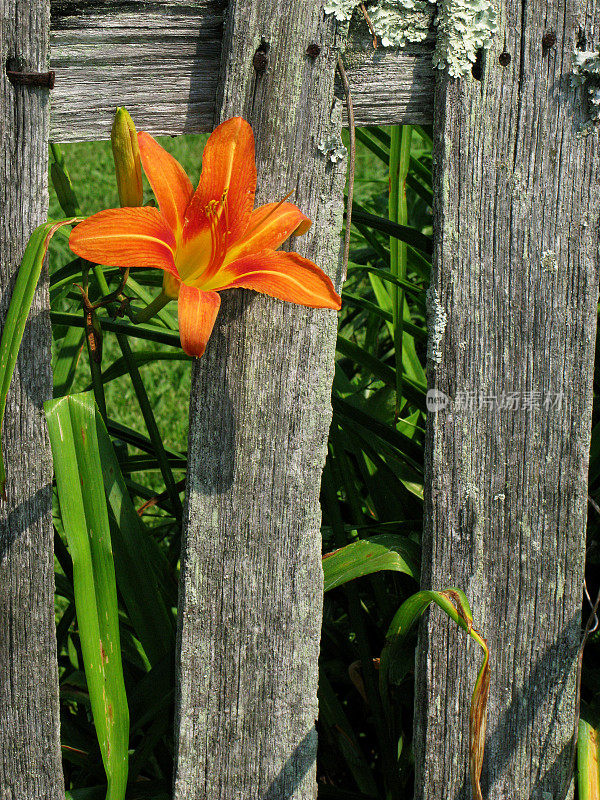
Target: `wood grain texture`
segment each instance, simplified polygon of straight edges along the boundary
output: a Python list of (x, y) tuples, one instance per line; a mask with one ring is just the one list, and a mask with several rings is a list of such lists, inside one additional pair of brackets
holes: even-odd
[[(60, 142), (108, 139), (116, 106), (126, 106), (140, 129), (155, 134), (195, 133), (210, 130), (215, 116), (215, 99), (219, 75), (224, 0), (112, 0), (108, 2), (76, 0), (55, 0), (52, 4), (51, 61), (56, 74), (56, 86), (52, 93), (51, 138)], [(346, 57), (358, 124), (367, 125), (401, 122), (431, 123), (434, 75), (431, 59), (431, 44), (413, 45), (400, 51), (384, 48), (373, 50), (372, 38), (359, 30), (352, 37)]]
[[(563, 800), (567, 791), (574, 729), (576, 657), (579, 645), (587, 497), (587, 477), (598, 288), (599, 158), (598, 128), (580, 131), (590, 116), (584, 91), (570, 86), (572, 58), (580, 25), (590, 48), (599, 46), (600, 6), (595, 0), (551, 4), (541, 0), (503, 0), (500, 4), (500, 30), (485, 60), (483, 81), (448, 81), (441, 76), (436, 91), (436, 253), (432, 281), (430, 329), (437, 335), (439, 360), (428, 363), (429, 385), (449, 395), (450, 406), (429, 416), (423, 566), (423, 587), (458, 586), (468, 592), (476, 625), (487, 637), (491, 652), (491, 688), (487, 744), (482, 783), (484, 796), (490, 800)], [(424, 631), (417, 662), (417, 703), (415, 724), (416, 798), (471, 798), (468, 776), (468, 708), (480, 655), (459, 634), (434, 611)], [(504, 396), (518, 408), (498, 408), (492, 398)], [(541, 39), (552, 30), (557, 43), (546, 50)], [(511, 64), (502, 68), (498, 57), (505, 49)]]
[[(46, 275), (36, 293), (7, 403), (2, 440), (7, 476), (7, 502), (0, 504), (0, 738), (0, 799), (5, 800), (57, 800), (64, 797), (59, 735), (58, 682), (54, 617), (54, 585), (51, 504), (52, 461), (42, 408), (43, 401), (51, 397), (49, 297)], [(47, 215), (47, 145), (49, 122), (48, 89), (11, 86), (4, 71), (7, 62), (12, 69), (43, 71), (47, 69), (49, 10), (45, 0), (32, 0), (24, 5), (2, 0), (0, 38), (2, 72), (0, 79), (0, 120), (2, 156), (0, 163), (0, 321), (4, 321), (19, 264), (30, 233)]]
[(110, 2), (78, 0), (57, 0), (52, 3), (51, 38), (51, 64), (56, 73), (56, 84), (52, 94), (51, 137), (60, 142), (108, 139), (116, 107), (125, 105), (135, 121), (137, 128), (155, 134), (193, 133), (210, 129), (213, 121), (220, 60), (223, 0), (150, 0), (114, 0)]
[[(426, 42), (407, 45), (401, 49), (379, 47), (374, 51), (371, 35), (361, 27), (353, 29), (344, 55), (352, 96), (357, 126), (404, 124), (431, 124), (433, 117), (433, 100), (435, 76), (432, 60), (434, 45), (433, 37)], [(339, 83), (335, 90), (339, 97), (344, 97)]]
[[(223, 305), (205, 355), (194, 365), (190, 417), (188, 483), (178, 621), (180, 675), (177, 700), (175, 800), (305, 800), (316, 797), (316, 737), (318, 661), (323, 598), (319, 493), (331, 415), (330, 399), (337, 324), (335, 312), (302, 308), (249, 292), (223, 292)], [(334, 20), (324, 18), (320, 4), (294, 0), (233, 0), (225, 34), (221, 86), (218, 102), (220, 120), (241, 113), (252, 123), (256, 138), (259, 181), (257, 203), (281, 197), (295, 188), (294, 201), (314, 221), (310, 233), (294, 242), (292, 247), (321, 265), (341, 288), (340, 252), (345, 161), (332, 162), (319, 148), (320, 141), (340, 142), (341, 109), (332, 92), (339, 44)], [(269, 43), (267, 71), (257, 76), (252, 59), (262, 40)], [(304, 53), (311, 42), (320, 43), (321, 55), (313, 60)]]

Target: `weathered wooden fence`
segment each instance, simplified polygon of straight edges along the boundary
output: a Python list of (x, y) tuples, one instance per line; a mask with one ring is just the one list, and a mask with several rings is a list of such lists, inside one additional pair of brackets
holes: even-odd
[[(436, 586), (460, 583), (468, 595), (493, 654), (487, 749), (482, 780), (490, 798), (531, 798), (562, 800), (568, 787), (574, 730), (576, 660), (579, 646), (587, 500), (587, 474), (598, 291), (598, 223), (600, 214), (598, 132), (591, 124), (584, 90), (572, 86), (573, 50), (598, 46), (600, 4), (505, 1), (500, 4), (499, 30), (486, 56), (480, 81), (449, 81), (440, 75), (435, 93), (436, 251), (432, 281), (432, 328), (439, 345), (429, 364), (429, 384), (454, 399), (447, 411), (429, 415), (423, 567), (423, 582)], [(463, 766), (468, 747), (468, 705), (473, 673), (453, 651), (454, 633), (433, 613), (420, 649), (416, 736), (417, 798), (468, 797)]]
[[(304, 250), (339, 283), (344, 164), (328, 162), (318, 144), (339, 137), (343, 106), (333, 98), (337, 52), (344, 48), (358, 124), (429, 122), (433, 118), (435, 80), (436, 251), (431, 294), (429, 385), (449, 395), (449, 405), (429, 420), (423, 580), (437, 589), (454, 583), (465, 589), (492, 650), (492, 681), (485, 785), (489, 798), (563, 798), (575, 718), (575, 661), (579, 632), (598, 269), (598, 131), (589, 121), (585, 90), (571, 86), (572, 50), (599, 46), (600, 6), (594, 1), (497, 0), (499, 29), (471, 76), (453, 79), (432, 67), (433, 32), (425, 43), (374, 51), (368, 30), (347, 31), (316, 4), (298, 0), (165, 2), (56, 2), (52, 5), (51, 59), (56, 75), (49, 129), (58, 142), (107, 138), (115, 106), (126, 104), (141, 130), (174, 134), (207, 130), (224, 117), (241, 113), (254, 125), (261, 185), (270, 197), (296, 186), (297, 202), (316, 222)], [(191, 405), (188, 490), (179, 620), (180, 672), (177, 714), (176, 798), (314, 798), (317, 663), (322, 595), (320, 564), (318, 493), (329, 419), (335, 333), (333, 316), (238, 293), (226, 302), (206, 354), (195, 370)], [(53, 632), (49, 451), (39, 408), (50, 392), (47, 292), (41, 285), (12, 390), (4, 437), (10, 480), (3, 513), (0, 600), (0, 796), (13, 800), (61, 797)], [(421, 639), (416, 729), (417, 797), (461, 799), (469, 796), (466, 766), (468, 689), (475, 674), (457, 639), (433, 613)], [(1, 258), (0, 308), (4, 314), (24, 240), (45, 211), (48, 89), (10, 84), (2, 75)], [(48, 5), (38, 0), (23, 9), (5, 3), (1, 33), (2, 63), (21, 71), (45, 71)], [(520, 398), (520, 408), (500, 408), (508, 395)], [(460, 11), (461, 2), (442, 0), (442, 11)]]
[[(326, 311), (302, 310), (248, 292), (228, 297), (224, 321), (204, 358), (195, 364), (191, 404), (185, 542), (186, 557), (180, 585), (179, 626), (180, 655), (178, 736), (175, 796), (178, 800), (207, 797), (223, 800), (314, 796), (316, 769), (317, 668), (320, 636), (322, 593), (319, 492), (331, 414), (330, 403), (336, 335), (336, 316)], [(223, 38), (222, 70), (217, 95), (218, 120), (241, 114), (252, 123), (258, 144), (259, 202), (286, 194), (294, 185), (296, 201), (315, 223), (301, 253), (322, 264), (341, 288), (340, 257), (345, 161), (332, 164), (315, 143), (341, 139), (341, 106), (331, 101), (338, 50), (334, 20), (324, 21), (319, 5), (281, 0), (233, 0)], [(305, 52), (312, 42), (319, 43), (320, 53), (315, 59)], [(262, 45), (263, 59), (249, 58)]]
[[(60, 756), (58, 682), (54, 612), (54, 576), (51, 506), (52, 459), (41, 404), (52, 396), (52, 377), (50, 367), (50, 326), (47, 276), (43, 278), (36, 293), (6, 410), (2, 441), (10, 468), (5, 500), (0, 505), (0, 797), (4, 798), (65, 798)], [(32, 230), (46, 219), (48, 199), (47, 176), (49, 113), (48, 89), (10, 85), (6, 71), (43, 71), (47, 70), (49, 16), (46, 0), (33, 0), (25, 6), (2, 4), (0, 31), (2, 74), (0, 81), (0, 127), (2, 146), (0, 165), (0, 319), (4, 320), (24, 247)]]

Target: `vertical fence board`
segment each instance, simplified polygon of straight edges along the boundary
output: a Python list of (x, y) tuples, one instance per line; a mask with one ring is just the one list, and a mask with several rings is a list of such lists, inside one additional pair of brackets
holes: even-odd
[[(52, 463), (41, 403), (51, 396), (49, 299), (47, 281), (43, 279), (34, 299), (7, 405), (3, 431), (3, 445), (7, 474), (7, 501), (0, 506), (0, 797), (15, 800), (57, 800), (64, 797), (59, 738), (58, 688), (54, 618), (54, 589), (51, 502)], [(0, 114), (2, 157), (0, 164), (0, 320), (4, 320), (22, 253), (31, 231), (44, 220), (47, 212), (47, 143), (49, 124), (48, 88), (14, 87), (7, 79), (4, 68), (29, 71), (47, 71), (49, 11), (47, 0), (32, 0), (24, 5), (2, 0)]]
[[(596, 1), (557, 2), (502, 0), (500, 6), (500, 30), (484, 62), (483, 80), (453, 81), (440, 77), (436, 91), (436, 251), (431, 294), (432, 359), (429, 364), (429, 385), (449, 395), (449, 407), (429, 415), (423, 585), (464, 587), (472, 603), (475, 621), (490, 643), (492, 678), (483, 792), (491, 800), (526, 798), (562, 800), (567, 788), (575, 720), (575, 673), (580, 632), (594, 351), (598, 290), (599, 154), (597, 126), (581, 131), (591, 115), (584, 89), (571, 87), (572, 56), (575, 46), (599, 47), (600, 5)], [(423, 633), (417, 664), (416, 752), (417, 798), (470, 798), (467, 763), (469, 702), (478, 654), (464, 658), (464, 641), (433, 612)], [(492, 398), (503, 395), (519, 408), (499, 408)]]
[[(250, 292), (224, 293), (220, 316), (205, 355), (194, 367), (189, 438), (188, 498), (179, 610), (179, 665), (175, 798), (182, 800), (306, 799), (315, 797), (317, 670), (322, 610), (322, 585), (319, 492), (331, 414), (330, 399), (336, 332), (336, 314), (282, 303)], [(294, 201), (314, 222), (312, 230), (292, 247), (320, 264), (341, 287), (339, 237), (342, 221), (345, 160), (331, 161), (320, 142), (340, 142), (341, 107), (332, 95), (337, 54), (335, 22), (322, 16), (321, 4), (292, 0), (236, 0), (231, 4), (224, 39), (219, 119), (242, 113), (252, 124), (256, 135), (259, 184), (257, 203), (278, 198), (295, 189)], [(252, 63), (261, 40), (269, 44), (265, 71), (256, 73)], [(321, 45), (320, 55), (313, 59), (305, 53), (312, 41)]]

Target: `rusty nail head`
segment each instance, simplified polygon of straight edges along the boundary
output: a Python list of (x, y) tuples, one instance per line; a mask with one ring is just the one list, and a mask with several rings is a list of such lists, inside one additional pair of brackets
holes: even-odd
[(256, 72), (260, 74), (264, 73), (266, 70), (268, 62), (268, 57), (264, 51), (258, 50), (254, 53), (253, 61), (253, 65)]
[(9, 81), (14, 85), (18, 85), (42, 87), (53, 89), (55, 84), (55, 71), (50, 71), (45, 73), (25, 72), (13, 71), (7, 70), (6, 73)]
[(263, 40), (256, 50), (253, 57), (253, 65), (257, 74), (262, 74), (266, 71), (268, 64), (268, 59), (269, 43)]
[(542, 52), (545, 56), (551, 48), (556, 44), (557, 38), (555, 31), (550, 31), (545, 33), (542, 39)]

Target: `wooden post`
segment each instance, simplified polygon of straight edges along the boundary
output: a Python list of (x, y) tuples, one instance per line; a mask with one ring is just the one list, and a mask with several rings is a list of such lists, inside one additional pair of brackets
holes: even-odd
[[(251, 293), (223, 293), (221, 312), (205, 355), (194, 367), (189, 438), (188, 498), (180, 590), (175, 800), (282, 800), (315, 798), (317, 683), (322, 601), (319, 487), (331, 414), (330, 400), (337, 321), (334, 312), (305, 309)], [(308, 235), (292, 245), (325, 269), (340, 288), (340, 237), (346, 164), (340, 138), (341, 106), (332, 96), (338, 50), (335, 21), (324, 17), (320, 4), (294, 0), (233, 0), (224, 36), (218, 120), (241, 114), (252, 123), (256, 139), (259, 182), (258, 203), (282, 197), (294, 188), (294, 202), (315, 222)]]
[[(472, 604), (475, 624), (489, 638), (492, 678), (482, 793), (491, 800), (562, 800), (568, 787), (574, 730), (576, 659), (579, 645), (587, 497), (587, 477), (598, 288), (598, 225), (600, 213), (600, 155), (598, 128), (589, 124), (591, 109), (585, 88), (573, 88), (571, 81), (574, 48), (599, 48), (600, 6), (594, 1), (559, 2), (500, 0), (499, 32), (484, 59), (481, 80), (438, 79), (435, 102), (436, 254), (432, 278), (430, 327), (434, 345), (429, 366), (429, 385), (451, 398), (447, 408), (430, 414), (428, 428), (426, 516), (423, 556), (423, 586), (465, 588)], [(465, 642), (434, 611), (425, 630), (418, 658), (415, 748), (416, 798), (471, 798), (468, 777), (468, 711), (478, 653), (464, 658)]]
[[(0, 797), (15, 800), (64, 800), (64, 789), (60, 753), (58, 691), (54, 613), (54, 586), (51, 505), (52, 460), (41, 404), (51, 396), (49, 297), (46, 278), (37, 289), (8, 399), (3, 429), (3, 445), (7, 476), (7, 501), (0, 504)], [(20, 260), (30, 233), (47, 215), (47, 144), (49, 125), (49, 88), (10, 84), (5, 71), (47, 72), (49, 4), (46, 0), (31, 0), (26, 4), (4, 3), (0, 30), (1, 62), (0, 91), (0, 119), (2, 147), (0, 166), (0, 319), (4, 321)]]

